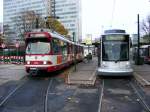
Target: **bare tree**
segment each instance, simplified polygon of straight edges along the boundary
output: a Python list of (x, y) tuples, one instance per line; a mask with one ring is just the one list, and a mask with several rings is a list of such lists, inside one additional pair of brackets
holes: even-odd
[(11, 40), (13, 36), (12, 36), (15, 32), (12, 30), (8, 24), (4, 24), (3, 27), (3, 35), (5, 39), (6, 43), (7, 41), (11, 41)]
[(142, 21), (141, 30), (142, 30), (143, 38), (145, 38), (150, 44), (150, 15), (148, 15), (146, 19)]
[(15, 28), (19, 36), (19, 38), (20, 36), (22, 40), (25, 32), (29, 32), (33, 29), (36, 28), (37, 21), (38, 19), (38, 23), (39, 27), (44, 27), (44, 21), (40, 15), (36, 13), (34, 12), (36, 11), (25, 11), (23, 12), (17, 15), (19, 15), (19, 16), (12, 18), (12, 19), (15, 24), (14, 23), (14, 28)]
[(17, 17), (12, 18), (12, 19), (15, 24), (14, 23), (14, 28), (15, 28), (19, 37), (21, 37), (21, 39), (25, 39), (22, 37), (24, 37), (24, 33), (26, 32), (30, 32), (33, 29), (35, 29), (37, 24), (38, 24), (39, 28), (48, 28), (52, 30), (53, 32), (53, 30), (63, 35), (68, 36), (68, 30), (66, 29), (65, 28), (59, 21), (51, 17), (47, 17), (46, 19), (46, 16), (44, 20), (39, 14), (35, 13), (35, 11), (24, 11), (26, 12), (19, 13)]
[(149, 17), (148, 15), (146, 19), (142, 21), (142, 26), (141, 27), (142, 31), (144, 34), (145, 35), (150, 35), (150, 14)]

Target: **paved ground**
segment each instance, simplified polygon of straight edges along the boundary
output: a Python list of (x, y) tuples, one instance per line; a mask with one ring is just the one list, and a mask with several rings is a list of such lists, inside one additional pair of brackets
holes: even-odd
[(15, 80), (19, 80), (26, 75), (26, 74), (25, 70), (24, 65), (19, 65), (7, 64), (3, 64), (5, 65), (0, 65), (0, 85), (9, 81)]
[[(47, 95), (48, 95), (47, 100), (47, 107), (48, 111), (53, 112), (97, 112), (99, 104), (100, 88), (100, 81), (97, 81), (94, 86), (88, 85), (68, 85), (64, 83), (64, 79), (60, 77), (57, 75), (42, 77), (31, 77), (23, 78), (26, 80), (15, 81), (18, 80), (26, 74), (23, 66), (13, 65), (1, 65), (0, 68), (0, 77), (6, 77), (6, 83), (0, 84), (0, 104), (6, 96), (12, 92), (17, 86), (18, 85), (22, 84), (22, 81), (26, 82), (8, 99), (3, 105), (4, 106), (0, 106), (0, 112), (42, 112), (43, 106), (44, 105), (46, 100), (45, 97), (45, 93), (48, 92)], [(49, 90), (47, 86), (48, 79), (53, 79), (49, 83)], [(14, 81), (8, 81), (10, 80), (16, 80)], [(48, 91), (45, 91), (46, 87)]]
[[(70, 74), (70, 80), (71, 78), (78, 82), (79, 81), (77, 80), (82, 81), (76, 85), (68, 85), (64, 83), (64, 79), (60, 77), (56, 76), (50, 77), (48, 78), (53, 78), (50, 88), (48, 92), (48, 110), (50, 110), (53, 112), (96, 112), (99, 108), (99, 101), (101, 93), (102, 80), (101, 79), (97, 79), (95, 85), (91, 86), (92, 85), (79, 85), (84, 83), (81, 82), (86, 82), (90, 80), (91, 80), (91, 83), (95, 77), (95, 72), (97, 65), (97, 60), (95, 57), (92, 61), (79, 63), (77, 66), (77, 71)], [(132, 108), (129, 110), (136, 109), (143, 109), (138, 105), (139, 103), (139, 99), (135, 98), (136, 97), (132, 94), (127, 94), (131, 92), (126, 90), (131, 89), (131, 87), (127, 81), (126, 86), (123, 81), (118, 82), (114, 81), (112, 81), (116, 79), (107, 79), (110, 80), (105, 83), (104, 94), (104, 100), (103, 100), (106, 107), (105, 108), (104, 104), (102, 108), (103, 112), (108, 112), (106, 111), (105, 110), (107, 106), (110, 111), (113, 112), (120, 112), (122, 109), (123, 106), (124, 108), (122, 112), (128, 112), (129, 108)], [(27, 79), (31, 79), (31, 83), (26, 83), (16, 94), (14, 98), (14, 96), (1, 108), (0, 109), (1, 112), (14, 112), (31, 109), (30, 111), (34, 109), (40, 109), (38, 108), (32, 108), (32, 106), (34, 107), (35, 105), (33, 105), (35, 101), (38, 102), (42, 102), (38, 99), (44, 100), (45, 96), (41, 90), (38, 90), (43, 88), (43, 86), (46, 87), (44, 84), (46, 82), (47, 78), (43, 77), (42, 79), (28, 77)], [(26, 73), (23, 65), (0, 65), (0, 98), (5, 97), (6, 93), (10, 93), (13, 88), (15, 88), (17, 84), (21, 84), (17, 81), (19, 80), (26, 75)], [(149, 67), (150, 65), (141, 65), (139, 66), (134, 66), (135, 72), (135, 73), (149, 81), (150, 77), (150, 72)], [(145, 98), (149, 101), (150, 101), (149, 97), (150, 93), (149, 86), (147, 89), (147, 87), (143, 89), (146, 91)], [(40, 98), (35, 97), (36, 95), (34, 94), (39, 94), (40, 93)], [(115, 103), (117, 108), (114, 107)], [(26, 103), (27, 107), (24, 107)], [(134, 100), (130, 100), (129, 98), (133, 99)], [(115, 80), (119, 80), (121, 79), (117, 79)], [(33, 88), (35, 89), (31, 89), (31, 87)], [(28, 105), (30, 105), (30, 109), (29, 107)], [(117, 109), (121, 110), (117, 111)], [(128, 108), (128, 110), (125, 109)], [(74, 69), (73, 67), (72, 70)], [(60, 104), (58, 105), (55, 104)]]
[[(143, 106), (139, 100), (135, 91), (133, 90), (132, 85), (136, 85), (132, 80), (131, 82), (129, 77), (127, 78), (122, 78), (124, 79), (118, 78), (120, 79), (110, 78), (104, 78), (103, 81), (103, 90), (102, 103), (102, 107), (100, 112), (147, 112), (145, 108)], [(137, 91), (137, 88), (136, 89)]]
[[(134, 74), (137, 81), (141, 86), (143, 90), (145, 93), (144, 97), (145, 95), (145, 97), (150, 95), (150, 65), (146, 64), (142, 65), (134, 65), (134, 71), (135, 73)], [(146, 99), (150, 101), (150, 97), (149, 97)]]
[(142, 65), (134, 65), (134, 75), (143, 82), (143, 86), (145, 82), (145, 85), (150, 86), (150, 65), (146, 64)]
[(97, 58), (95, 57), (94, 56), (93, 60), (87, 61), (87, 60), (82, 62), (78, 64), (77, 63), (76, 69), (75, 71), (75, 67), (73, 67), (71, 72), (69, 73), (68, 78), (68, 83), (71, 84), (89, 84), (94, 85), (96, 79), (96, 75), (95, 72), (96, 74), (97, 62)]

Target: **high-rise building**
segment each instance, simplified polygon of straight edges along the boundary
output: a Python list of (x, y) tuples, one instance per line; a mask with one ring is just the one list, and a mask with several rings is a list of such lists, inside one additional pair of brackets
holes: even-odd
[(6, 29), (8, 30), (9, 28), (9, 33), (8, 38), (11, 39), (9, 38), (14, 38), (16, 37), (15, 32), (16, 32), (14, 27), (15, 23), (14, 24), (13, 18), (17, 17), (18, 16), (22, 13), (28, 11), (33, 11), (43, 17), (44, 17), (50, 14), (51, 11), (49, 10), (51, 9), (50, 6), (50, 0), (4, 0), (3, 3), (3, 8), (4, 6), (3, 12), (3, 16), (4, 30)]
[(66, 29), (68, 29), (71, 36), (72, 36), (72, 33), (75, 32), (75, 38), (76, 36), (75, 40), (78, 42), (81, 42), (81, 38), (82, 34), (81, 29), (81, 0), (51, 0), (51, 3), (52, 7), (51, 5), (52, 14), (54, 17), (58, 17), (61, 22), (62, 22)]
[(64, 25), (66, 29), (68, 29), (71, 36), (72, 36), (72, 33), (75, 32), (75, 40), (79, 42), (81, 39), (82, 34), (81, 33), (81, 0), (4, 0), (3, 4), (4, 4), (3, 14), (4, 14), (3, 18), (4, 28), (4, 32), (9, 29), (7, 37), (10, 39), (12, 38), (16, 38), (16, 34), (17, 30), (14, 26), (15, 26), (15, 24), (12, 19), (12, 18), (16, 17), (23, 12), (28, 11), (33, 11), (35, 12), (44, 18), (47, 16), (51, 15), (57, 17), (59, 17), (60, 22)]

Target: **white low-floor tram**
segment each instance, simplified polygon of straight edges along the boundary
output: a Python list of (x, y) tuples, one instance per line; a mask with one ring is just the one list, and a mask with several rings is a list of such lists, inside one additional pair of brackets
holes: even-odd
[(133, 71), (131, 61), (130, 42), (130, 38), (128, 34), (126, 34), (125, 30), (116, 29), (112, 29), (110, 30), (106, 30), (104, 33), (101, 38), (101, 48), (100, 53), (101, 51), (100, 61), (100, 65), (97, 70), (97, 74), (99, 75), (108, 76), (127, 76), (132, 75)]

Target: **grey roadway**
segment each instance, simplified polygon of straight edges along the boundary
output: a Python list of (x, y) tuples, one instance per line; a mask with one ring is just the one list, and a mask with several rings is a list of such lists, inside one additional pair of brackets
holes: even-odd
[[(100, 82), (98, 81), (94, 86), (80, 85), (68, 85), (64, 83), (64, 79), (58, 77), (54, 75), (53, 77), (47, 77), (50, 78), (54, 78), (54, 80), (52, 84), (52, 88), (50, 88), (48, 98), (48, 111), (51, 112), (97, 112), (99, 104), (100, 88)], [(33, 98), (38, 100), (36, 97), (36, 93), (42, 92), (41, 91), (37, 91), (43, 86), (38, 86), (38, 90), (36, 86), (35, 86), (35, 89), (30, 89), (30, 87), (31, 87), (37, 84), (41, 85), (45, 82), (45, 78), (44, 78), (40, 80), (42, 81), (36, 79), (32, 82), (31, 80), (30, 84), (26, 84), (13, 95), (0, 109), (1, 112), (17, 112), (21, 110), (21, 109), (26, 110), (28, 110), (28, 106), (26, 107), (22, 105), (24, 105), (22, 101), (30, 102), (30, 107), (36, 107), (36, 104), (29, 101), (28, 96), (33, 96)], [(17, 86), (21, 82), (21, 78), (28, 74), (25, 73), (25, 71), (23, 65), (0, 65), (0, 101)], [(33, 109), (37, 112), (40, 112), (40, 108)], [(30, 78), (36, 78), (34, 77), (26, 77), (27, 79)], [(15, 104), (15, 108), (13, 105), (11, 104)], [(22, 96), (26, 96), (27, 97), (22, 97)], [(21, 97), (21, 102), (20, 100)]]
[(0, 68), (0, 85), (9, 81), (12, 81), (19, 80), (26, 75), (27, 75), (25, 71), (24, 65), (15, 65), (11, 64), (7, 65), (8, 64), (2, 65), (1, 63)]

